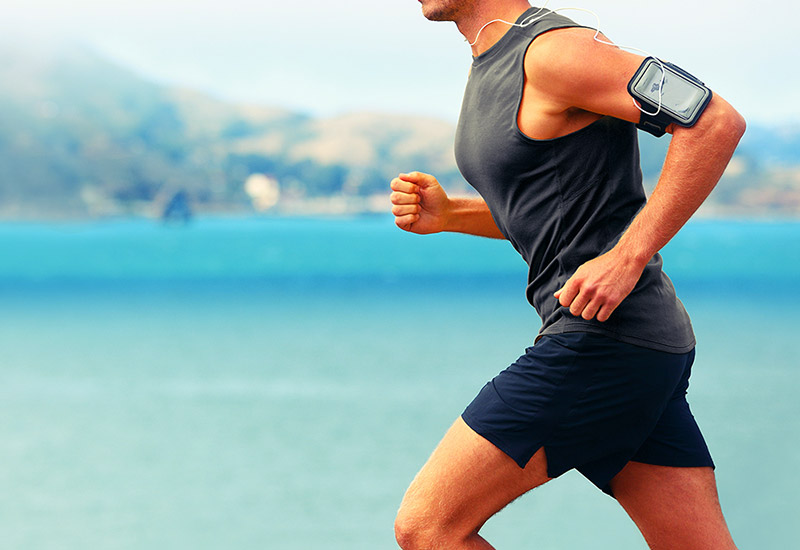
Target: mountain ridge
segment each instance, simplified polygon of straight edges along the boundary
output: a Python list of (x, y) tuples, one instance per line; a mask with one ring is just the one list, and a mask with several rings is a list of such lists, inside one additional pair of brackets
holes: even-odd
[[(470, 192), (456, 167), (452, 149), (454, 124), (431, 117), (357, 111), (329, 117), (317, 117), (280, 108), (227, 102), (196, 91), (156, 84), (81, 47), (36, 50), (0, 45), (0, 91), (0, 219), (69, 217), (78, 218), (130, 215), (160, 216), (170, 200), (180, 193), (196, 213), (346, 213), (388, 211), (388, 181), (400, 171), (417, 170), (431, 172), (453, 193)], [(765, 128), (751, 127), (721, 184), (705, 206), (706, 212), (741, 215), (800, 214), (800, 126)], [(644, 177), (651, 187), (663, 162), (668, 142), (641, 135), (641, 154)], [(271, 200), (259, 200), (258, 193), (269, 193)], [(253, 184), (252, 176), (266, 177)]]

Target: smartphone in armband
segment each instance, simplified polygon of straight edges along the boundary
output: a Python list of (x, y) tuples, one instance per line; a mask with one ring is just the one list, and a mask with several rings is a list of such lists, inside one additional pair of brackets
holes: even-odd
[(657, 136), (663, 135), (668, 125), (673, 123), (686, 127), (693, 126), (707, 106), (713, 95), (710, 89), (701, 81), (676, 65), (649, 56), (644, 61), (628, 84), (628, 92), (640, 105), (643, 110), (638, 127)]

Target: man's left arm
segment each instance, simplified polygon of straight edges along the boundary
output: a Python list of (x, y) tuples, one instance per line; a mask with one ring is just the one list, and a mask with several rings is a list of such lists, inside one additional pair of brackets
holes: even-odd
[[(634, 288), (650, 258), (671, 239), (705, 200), (721, 177), (745, 129), (744, 118), (721, 97), (715, 94), (696, 124), (689, 128), (673, 125), (667, 129), (673, 135), (659, 181), (646, 204), (633, 220), (614, 248), (595, 259), (583, 264), (555, 295), (563, 307), (568, 307), (573, 315), (605, 321)], [(526, 65), (526, 71), (535, 70), (550, 72), (542, 81), (546, 82), (554, 103), (637, 122), (640, 114), (627, 91), (627, 84), (641, 61), (640, 57), (629, 54), (614, 47), (586, 40), (585, 30), (580, 41), (566, 33), (560, 36), (555, 32), (541, 49), (539, 60)], [(556, 51), (562, 61), (553, 64)]]
[(633, 289), (649, 259), (668, 243), (708, 196), (722, 175), (745, 129), (744, 119), (723, 99), (715, 95), (696, 125), (690, 128), (675, 126), (665, 162), (658, 183), (648, 201), (623, 234), (616, 246), (607, 253), (581, 266), (556, 295), (562, 305), (570, 308), (571, 314), (588, 319), (595, 317), (604, 322)]

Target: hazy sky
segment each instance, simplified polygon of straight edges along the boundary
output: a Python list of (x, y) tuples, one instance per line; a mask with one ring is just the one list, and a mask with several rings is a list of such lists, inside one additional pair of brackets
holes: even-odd
[[(0, 28), (2, 35), (65, 37), (82, 42), (149, 78), (203, 90), (223, 98), (280, 106), (325, 115), (357, 110), (371, 110), (434, 115), (455, 121), (471, 57), (469, 47), (451, 23), (430, 23), (421, 16), (418, 0), (285, 1), (219, 0), (4, 0)], [(600, 16), (600, 28), (616, 43), (639, 47), (685, 67), (740, 109), (750, 121), (800, 121), (800, 71), (796, 71), (800, 12), (795, 2), (780, 0), (758, 4), (764, 9), (742, 8), (731, 2), (675, 0), (657, 3), (628, 0), (580, 0), (576, 3), (551, 2), (550, 8), (573, 6), (591, 9)], [(594, 26), (593, 17), (577, 12), (562, 12), (582, 23)]]

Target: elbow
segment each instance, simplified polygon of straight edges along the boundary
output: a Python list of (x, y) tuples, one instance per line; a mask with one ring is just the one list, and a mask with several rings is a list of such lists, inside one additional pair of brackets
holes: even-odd
[(717, 95), (709, 106), (713, 108), (709, 118), (709, 131), (718, 139), (724, 142), (730, 143), (735, 147), (739, 142), (743, 136), (746, 130), (746, 122), (743, 116), (727, 102)]
[(743, 116), (728, 104), (729, 109), (725, 117), (725, 125), (728, 130), (728, 132), (737, 144), (745, 133), (747, 124)]
[(721, 97), (715, 95), (703, 114), (694, 126), (689, 128), (676, 127), (673, 135), (685, 134), (688, 139), (698, 139), (728, 148), (733, 152), (746, 130), (746, 122), (743, 116)]

